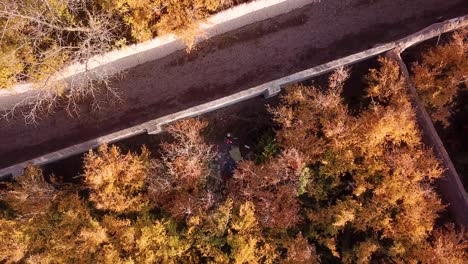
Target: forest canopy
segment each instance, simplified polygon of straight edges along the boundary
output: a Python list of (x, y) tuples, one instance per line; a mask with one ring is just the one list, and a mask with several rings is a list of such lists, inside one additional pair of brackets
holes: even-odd
[(37, 263), (288, 263), (464, 263), (468, 257), (467, 233), (451, 224), (441, 225), (438, 221), (445, 208), (433, 187), (434, 181), (441, 177), (442, 169), (432, 153), (422, 142), (413, 111), (397, 63), (381, 57), (379, 68), (370, 70), (366, 78), (367, 82), (365, 102), (357, 111), (351, 111), (341, 94), (350, 70), (340, 69), (331, 74), (327, 87), (295, 85), (288, 88), (279, 105), (270, 109), (273, 119), (278, 150), (262, 155), (262, 159), (241, 160), (231, 178), (222, 180), (214, 163), (218, 150), (205, 139), (204, 134), (210, 123), (196, 119), (183, 120), (167, 127), (168, 137), (160, 146), (160, 154), (153, 155), (144, 147), (140, 153), (125, 152), (114, 146), (104, 146), (85, 155), (83, 179), (77, 183), (64, 182), (46, 175), (38, 168), (30, 168), (2, 189), (1, 200), (0, 261)]

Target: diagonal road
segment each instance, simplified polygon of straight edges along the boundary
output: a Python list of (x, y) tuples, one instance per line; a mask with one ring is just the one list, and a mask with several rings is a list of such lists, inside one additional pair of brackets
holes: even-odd
[(290, 13), (244, 27), (240, 29), (214, 38), (201, 44), (198, 50), (189, 54), (182, 51), (174, 53), (164, 58), (135, 67), (129, 71), (124, 79), (113, 84), (121, 90), (126, 100), (123, 104), (106, 108), (99, 112), (92, 112), (88, 107), (83, 106), (79, 118), (70, 119), (65, 112), (60, 111), (44, 119), (36, 126), (25, 125), (22, 120), (0, 121), (0, 168), (138, 124), (255, 86), (371, 47), (379, 43), (395, 40), (415, 32), (433, 23), (468, 13), (468, 6), (461, 0), (317, 0), (317, 2)]

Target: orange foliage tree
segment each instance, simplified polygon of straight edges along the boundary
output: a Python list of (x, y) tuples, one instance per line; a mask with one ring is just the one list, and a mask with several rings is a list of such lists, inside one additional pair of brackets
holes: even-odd
[(207, 144), (204, 140), (202, 134), (203, 129), (207, 126), (207, 123), (194, 119), (189, 119), (178, 122), (167, 127), (167, 131), (174, 141), (162, 144), (162, 157), (153, 162), (154, 172), (149, 179), (149, 193), (156, 205), (160, 206), (176, 218), (182, 218), (190, 215), (199, 213), (200, 210), (205, 211), (213, 205), (214, 201), (214, 196), (207, 188), (207, 181), (212, 172), (210, 164), (213, 160), (215, 153), (212, 146)]
[(145, 184), (150, 170), (150, 166), (149, 153), (146, 148), (142, 148), (142, 152), (139, 156), (133, 153), (122, 154), (119, 148), (115, 146), (109, 147), (103, 144), (96, 153), (91, 151), (86, 155), (84, 163), (84, 171), (85, 183), (91, 191), (90, 200), (94, 203), (96, 208), (103, 210), (109, 210), (118, 213), (134, 212), (142, 210), (147, 204), (146, 188)]
[[(431, 183), (440, 176), (442, 171), (433, 155), (422, 145), (420, 134), (417, 128), (414, 115), (396, 62), (381, 57), (379, 69), (371, 70), (367, 78), (369, 86), (367, 90), (370, 104), (354, 116), (349, 113), (341, 95), (344, 82), (349, 74), (343, 68), (331, 75), (327, 88), (296, 86), (289, 88), (289, 93), (283, 97), (282, 102), (273, 112), (281, 128), (277, 133), (279, 141), (285, 149), (295, 147), (306, 159), (306, 166), (299, 182), (307, 203), (306, 215), (311, 224), (309, 237), (328, 248), (330, 254), (347, 262), (398, 261), (410, 261), (413, 255), (411, 251), (425, 242), (430, 237), (437, 215), (443, 208), (440, 200), (431, 187)], [(342, 236), (359, 236), (352, 244), (344, 246), (339, 243)]]
[(439, 121), (445, 126), (449, 126), (449, 119), (454, 100), (458, 92), (462, 89), (467, 89), (468, 81), (468, 28), (453, 34), (451, 41), (443, 45), (433, 47), (422, 53), (422, 62), (413, 64), (413, 80), (417, 90), (423, 102), (434, 121)]
[(298, 196), (299, 196), (297, 188), (299, 178), (302, 172), (303, 164), (303, 158), (295, 149), (285, 150), (279, 158), (267, 162), (263, 164), (257, 165), (250, 161), (245, 161), (241, 163), (235, 173), (228, 189), (235, 201), (239, 202), (252, 201), (256, 208), (256, 214), (259, 221), (264, 227), (280, 229), (285, 229), (295, 227), (301, 220), (300, 212), (301, 206)]
[(57, 194), (56, 188), (51, 184), (46, 181), (41, 170), (36, 167), (27, 167), (22, 175), (15, 178), (13, 182), (7, 185), (7, 189), (1, 192), (0, 195), (1, 199), (11, 206), (15, 210), (17, 217), (26, 220), (36, 216), (45, 212), (51, 204)]
[(16, 263), (23, 259), (26, 254), (28, 247), (28, 237), (24, 230), (22, 226), (19, 222), (12, 220), (4, 219), (0, 218), (0, 261), (6, 263)]
[(464, 264), (468, 258), (468, 233), (463, 229), (459, 231), (456, 231), (454, 225), (446, 225), (445, 227), (437, 230), (435, 230), (427, 248), (421, 252), (420, 252), (419, 256), (425, 263)]

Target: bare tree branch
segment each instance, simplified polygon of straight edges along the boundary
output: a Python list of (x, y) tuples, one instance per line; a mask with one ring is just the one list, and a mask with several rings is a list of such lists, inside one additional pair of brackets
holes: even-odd
[[(16, 27), (3, 26), (2, 36), (19, 36), (20, 40), (15, 40), (18, 45), (8, 52), (16, 59), (22, 59), (21, 64), (26, 65), (23, 71), (17, 74), (17, 78), (35, 83), (36, 90), (29, 96), (18, 103), (11, 109), (2, 114), (2, 118), (9, 119), (21, 114), (27, 123), (37, 123), (40, 117), (45, 114), (52, 113), (59, 105), (65, 107), (69, 114), (74, 116), (78, 114), (80, 102), (87, 98), (91, 98), (93, 109), (100, 109), (103, 94), (109, 96), (118, 101), (122, 100), (118, 91), (111, 87), (110, 76), (104, 71), (98, 71), (94, 68), (89, 68), (89, 61), (95, 56), (100, 55), (112, 50), (119, 24), (109, 18), (107, 13), (96, 13), (90, 4), (90, 0), (70, 0), (62, 2), (65, 9), (68, 15), (62, 15), (46, 0), (35, 0), (26, 2), (5, 0), (0, 2), (0, 21), (16, 21)], [(84, 65), (84, 72), (62, 81), (61, 71), (68, 65)], [(17, 57), (23, 53), (29, 53), (28, 57)], [(24, 33), (11, 31), (24, 29)], [(59, 100), (65, 104), (58, 104)], [(2, 37), (2, 42), (7, 41)], [(35, 56), (31, 60), (30, 55)]]

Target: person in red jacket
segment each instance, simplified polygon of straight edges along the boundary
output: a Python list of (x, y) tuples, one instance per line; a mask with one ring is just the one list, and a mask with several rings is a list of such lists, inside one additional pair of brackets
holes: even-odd
[(233, 144), (233, 141), (231, 133), (227, 133), (226, 135), (225, 142), (226, 144), (231, 145)]

